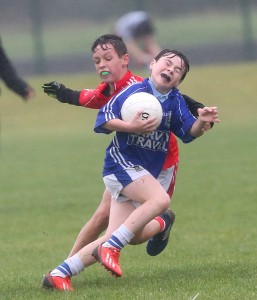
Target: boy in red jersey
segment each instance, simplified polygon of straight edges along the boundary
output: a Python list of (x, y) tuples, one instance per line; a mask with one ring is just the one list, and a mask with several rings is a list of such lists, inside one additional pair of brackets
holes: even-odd
[[(95, 262), (92, 255), (106, 267), (116, 277), (122, 276), (122, 271), (119, 265), (119, 253), (132, 239), (135, 235), (140, 234), (150, 222), (154, 222), (153, 218), (168, 210), (170, 200), (168, 195), (157, 180), (141, 166), (140, 161), (133, 155), (134, 151), (124, 138), (123, 131), (126, 125), (130, 131), (126, 134), (137, 132), (142, 133), (147, 139), (151, 139), (151, 133), (156, 123), (155, 119), (144, 121), (140, 120), (139, 112), (128, 125), (118, 117), (120, 106), (118, 102), (115, 114), (110, 114), (112, 124), (107, 128), (106, 121), (110, 121), (101, 112), (109, 112), (106, 108), (109, 104), (101, 109), (100, 121), (95, 128), (104, 124), (108, 130), (112, 130), (113, 123), (118, 132), (113, 143), (115, 149), (125, 149), (124, 155), (120, 156), (121, 152), (116, 150), (108, 152), (110, 172), (115, 164), (121, 163), (121, 167), (114, 168), (117, 174), (112, 174), (106, 169), (108, 173), (103, 173), (108, 190), (112, 191), (113, 196), (110, 215), (110, 222), (106, 235), (86, 246), (76, 254), (69, 258), (45, 275), (43, 282), (43, 288), (53, 288), (64, 291), (73, 291), (70, 278), (76, 275)], [(184, 142), (188, 142), (203, 134), (203, 127), (206, 121), (219, 122), (216, 107), (202, 109), (198, 120), (190, 114), (181, 95), (176, 88), (178, 81), (182, 81), (189, 67), (187, 61), (182, 54), (180, 56), (172, 50), (165, 49), (165, 58), (163, 52), (153, 60), (151, 65), (154, 76), (139, 83), (132, 85), (120, 93), (117, 97), (123, 97), (122, 101), (126, 100), (126, 92), (130, 93), (139, 88), (153, 86), (151, 91), (159, 98), (164, 96), (169, 102), (164, 103), (167, 113), (160, 129), (167, 134), (166, 128), (167, 124), (173, 127), (178, 136), (182, 137)], [(138, 148), (139, 156), (142, 160), (144, 166), (144, 155), (140, 155), (144, 152), (148, 154), (146, 166), (150, 168), (154, 157), (160, 162), (155, 165), (157, 177), (165, 160), (165, 155), (160, 148), (158, 154), (151, 150)], [(170, 107), (174, 113), (175, 120), (168, 121)], [(166, 135), (162, 135), (161, 139), (167, 145), (169, 141)], [(187, 124), (182, 126), (182, 115), (185, 116)], [(138, 201), (142, 206), (135, 206), (131, 199)], [(191, 128), (189, 135), (187, 128), (192, 124)], [(135, 159), (131, 166), (130, 158)], [(121, 191), (120, 183), (125, 186)], [(158, 88), (153, 89), (155, 87), (152, 82), (154, 82)], [(114, 97), (111, 104), (118, 98)], [(166, 93), (172, 87), (172, 92)], [(117, 196), (121, 196), (123, 198), (118, 200)], [(121, 226), (116, 230), (117, 224)], [(119, 140), (116, 139), (119, 133)], [(104, 241), (104, 245), (99, 245)], [(157, 156), (161, 157), (160, 161)], [(170, 63), (166, 63), (167, 59)], [(150, 134), (143, 134), (149, 132)]]
[[(55, 98), (60, 102), (88, 108), (98, 109), (105, 105), (109, 100), (129, 84), (142, 81), (141, 77), (134, 75), (128, 70), (129, 58), (126, 46), (120, 37), (115, 35), (107, 34), (96, 39), (91, 48), (97, 73), (103, 82), (95, 89), (85, 89), (81, 91), (74, 91), (65, 87), (64, 85), (56, 82), (51, 82), (43, 85), (44, 92), (50, 96)], [(69, 255), (72, 256), (85, 246), (96, 239), (108, 226), (111, 197), (109, 191), (105, 190), (100, 204), (91, 218), (84, 226), (81, 230)], [(133, 239), (132, 244), (141, 243), (156, 235), (156, 239), (154, 238), (149, 241), (147, 247), (147, 251), (149, 255), (156, 255), (163, 251), (167, 244), (171, 227), (175, 219), (174, 213), (170, 211), (163, 216), (161, 216), (149, 223), (149, 230), (147, 236), (142, 240)], [(165, 168), (159, 177), (161, 183), (171, 198), (173, 192), (175, 183), (177, 166), (179, 158), (178, 155), (178, 147), (176, 139), (172, 133), (169, 147), (169, 151), (165, 164)], [(193, 114), (197, 116), (197, 109), (203, 107), (203, 105), (185, 96), (188, 105)], [(160, 231), (167, 233), (164, 240), (160, 239), (159, 235)]]

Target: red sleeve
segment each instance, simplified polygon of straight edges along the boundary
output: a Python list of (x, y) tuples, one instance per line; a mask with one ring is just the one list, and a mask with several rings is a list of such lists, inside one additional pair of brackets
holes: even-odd
[(107, 97), (102, 94), (102, 92), (107, 86), (107, 84), (106, 83), (102, 83), (95, 89), (85, 89), (80, 92), (79, 101), (82, 107), (83, 106), (89, 108), (95, 109), (99, 109), (105, 105), (110, 99), (110, 97)]

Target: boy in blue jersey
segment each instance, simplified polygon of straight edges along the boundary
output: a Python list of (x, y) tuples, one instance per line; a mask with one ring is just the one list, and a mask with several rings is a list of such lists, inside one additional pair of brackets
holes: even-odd
[[(66, 260), (45, 276), (43, 283), (44, 287), (54, 287), (60, 290), (73, 290), (70, 278), (78, 274), (97, 260), (116, 277), (122, 276), (122, 271), (119, 262), (120, 250), (130, 242), (135, 235), (139, 236), (144, 234), (146, 224), (169, 208), (170, 197), (156, 179), (162, 168), (165, 158), (170, 132), (173, 131), (183, 142), (187, 143), (192, 141), (203, 134), (206, 122), (219, 122), (217, 107), (205, 107), (199, 110), (198, 120), (190, 113), (186, 104), (177, 87), (185, 77), (190, 68), (187, 58), (180, 52), (169, 49), (165, 49), (159, 53), (150, 65), (151, 73), (150, 77), (141, 82), (129, 86), (116, 96), (100, 110), (96, 120), (95, 131), (105, 133), (117, 131), (106, 152), (103, 174), (106, 187), (111, 193), (112, 198), (108, 228), (105, 235), (83, 248), (76, 254)], [(163, 109), (163, 120), (156, 130), (157, 119), (153, 118), (146, 120), (141, 120), (139, 111), (129, 123), (120, 119), (120, 112), (122, 105), (129, 95), (143, 91), (152, 94), (160, 101)], [(157, 144), (152, 141), (158, 142), (161, 146), (157, 148), (148, 145)], [(137, 142), (139, 138), (141, 142), (140, 148)]]

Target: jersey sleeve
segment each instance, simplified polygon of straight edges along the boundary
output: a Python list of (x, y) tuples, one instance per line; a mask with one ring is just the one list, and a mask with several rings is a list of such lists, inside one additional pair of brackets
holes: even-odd
[[(182, 95), (185, 100), (188, 107), (190, 111), (194, 116), (198, 117), (199, 113), (198, 115), (198, 110), (199, 108), (203, 108), (206, 106), (200, 102), (197, 101), (193, 99), (188, 96), (183, 94), (184, 95)], [(211, 129), (214, 125), (214, 122), (210, 122)]]
[(184, 95), (182, 95), (185, 100), (188, 107), (190, 111), (194, 116), (198, 117), (198, 111), (196, 111), (200, 108), (204, 108), (204, 105), (201, 103), (195, 100), (188, 96), (183, 94)]
[(103, 93), (106, 88), (107, 88), (107, 84), (106, 83), (102, 83), (95, 89), (85, 89), (80, 92), (79, 101), (81, 106), (94, 109), (99, 109), (105, 105), (110, 99), (110, 97), (104, 96)]
[(194, 140), (195, 138), (189, 132), (190, 129), (196, 120), (197, 119), (193, 115), (189, 110), (185, 101), (182, 95), (178, 94), (176, 98), (174, 112), (171, 118), (171, 124), (170, 122), (171, 129), (175, 135), (179, 137), (182, 141), (184, 143), (188, 143)]
[(103, 133), (107, 134), (111, 133), (111, 131), (104, 128), (103, 129), (103, 124), (113, 119), (120, 119), (121, 117), (121, 108), (125, 100), (133, 93), (137, 91), (141, 88), (142, 88), (142, 83), (136, 83), (130, 85), (125, 88), (118, 94), (111, 99), (106, 105), (102, 107), (98, 113), (95, 125), (94, 130), (97, 133)]
[(97, 133), (102, 133), (109, 134), (113, 131), (111, 131), (103, 127), (104, 124), (109, 121), (113, 119), (117, 119), (120, 118), (120, 102), (114, 96), (114, 99), (109, 102), (103, 107), (99, 110), (96, 120), (94, 131)]

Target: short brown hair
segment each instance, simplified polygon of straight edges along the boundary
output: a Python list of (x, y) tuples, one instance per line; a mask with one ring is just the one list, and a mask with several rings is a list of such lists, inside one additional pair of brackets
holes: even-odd
[(94, 42), (91, 47), (91, 52), (94, 53), (97, 46), (99, 46), (104, 50), (106, 50), (106, 46), (107, 44), (111, 44), (114, 48), (119, 57), (121, 57), (126, 54), (128, 53), (127, 48), (121, 37), (118, 36), (113, 34), (106, 34), (97, 38)]
[(176, 50), (168, 49), (163, 49), (155, 58), (156, 62), (157, 61), (162, 57), (167, 56), (171, 54), (172, 54), (181, 58), (181, 59), (184, 63), (185, 69), (180, 81), (182, 82), (186, 76), (190, 69), (189, 61), (187, 57), (182, 53)]

